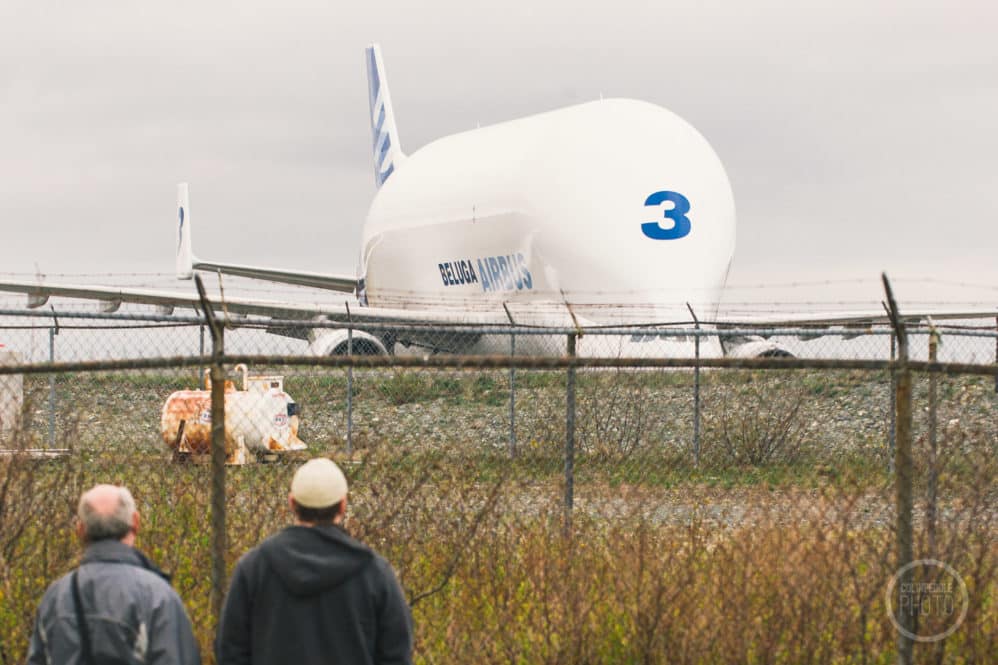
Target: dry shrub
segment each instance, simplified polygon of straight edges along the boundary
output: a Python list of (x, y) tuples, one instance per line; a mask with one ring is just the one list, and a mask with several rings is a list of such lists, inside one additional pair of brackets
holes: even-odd
[(445, 588), (464, 556), (478, 545), (478, 534), (483, 524), (494, 518), (500, 495), (507, 481), (504, 476), (490, 482), (480, 482), (444, 455), (435, 458), (396, 452), (382, 445), (368, 448), (359, 464), (348, 468), (351, 485), (351, 511), (346, 526), (351, 533), (383, 554), (395, 565), (409, 602), (415, 606)]
[(62, 460), (40, 455), (39, 440), (30, 434), (30, 404), (26, 404), (21, 428), (5, 433), (0, 461), (0, 663), (18, 662), (25, 649), (37, 602), (49, 582), (63, 572), (76, 555), (71, 529), (81, 484), (80, 471)]
[[(766, 512), (764, 492), (756, 498), (759, 507), (750, 521), (738, 524), (715, 524), (696, 514), (684, 525), (668, 524), (636, 514), (610, 520), (577, 512), (570, 537), (554, 512), (521, 519), (509, 516), (491, 524), (447, 588), (434, 602), (416, 608), (420, 637), (417, 655), (426, 662), (537, 663), (639, 662), (644, 663), (794, 663), (883, 662), (893, 660), (895, 633), (887, 618), (883, 594), (895, 568), (890, 514), (870, 514), (869, 501), (890, 504), (887, 496), (861, 498), (856, 491), (801, 492), (793, 501), (800, 513)], [(998, 559), (992, 528), (968, 532), (946, 528), (954, 542), (950, 560), (966, 579), (970, 593), (970, 610), (963, 626), (940, 646), (952, 661), (981, 662), (993, 651), (998, 618), (994, 597)], [(931, 659), (937, 647), (917, 646), (918, 659)]]
[(633, 373), (619, 368), (611, 372), (589, 372), (584, 375), (586, 380), (577, 395), (577, 410), (578, 414), (576, 434), (580, 449), (603, 458), (626, 459), (639, 450), (648, 440), (648, 430), (654, 420), (651, 411), (660, 406), (650, 400)]
[(756, 466), (771, 464), (790, 464), (799, 460), (805, 452), (811, 419), (808, 413), (808, 390), (801, 381), (787, 381), (778, 376), (752, 375), (747, 383), (716, 386), (712, 393), (716, 403), (704, 412), (704, 446), (709, 451), (714, 463)]

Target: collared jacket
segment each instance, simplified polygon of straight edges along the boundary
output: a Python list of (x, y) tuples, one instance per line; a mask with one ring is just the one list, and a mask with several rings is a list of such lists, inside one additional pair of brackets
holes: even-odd
[(411, 663), (412, 627), (410, 611), (392, 568), (386, 560), (336, 526), (291, 526), (272, 536), (242, 557), (236, 566), (221, 618), (215, 646), (218, 665), (264, 665), (338, 663), (353, 665), (407, 665)]
[[(180, 598), (170, 585), (169, 578), (136, 549), (115, 540), (103, 540), (88, 545), (77, 572), (82, 608), (89, 631), (95, 665), (118, 663), (160, 665), (187, 665), (200, 663), (200, 656), (190, 623)], [(27, 661), (28, 665), (83, 665), (83, 659), (74, 603), (70, 573), (51, 584), (42, 598), (30, 643)]]

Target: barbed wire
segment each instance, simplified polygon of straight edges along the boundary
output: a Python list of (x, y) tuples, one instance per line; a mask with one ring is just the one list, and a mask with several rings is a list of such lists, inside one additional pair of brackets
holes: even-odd
[[(753, 289), (825, 286), (835, 286), (851, 284), (871, 284), (879, 286), (879, 276), (857, 276), (851, 277), (805, 280), (775, 281), (727, 284), (725, 288), (738, 289)], [(176, 273), (172, 272), (54, 272), (0, 271), (0, 277), (35, 278), (40, 274), (45, 277), (122, 278), (130, 277), (176, 279)], [(903, 283), (916, 283), (998, 290), (998, 285), (990, 283), (943, 279), (934, 277), (910, 276), (892, 276), (892, 281)], [(347, 273), (353, 272), (353, 268), (339, 272)]]

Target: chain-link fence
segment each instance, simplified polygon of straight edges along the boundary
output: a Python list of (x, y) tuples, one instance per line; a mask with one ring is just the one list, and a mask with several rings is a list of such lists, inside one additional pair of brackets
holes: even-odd
[[(998, 652), (998, 491), (998, 377), (994, 323), (907, 328), (901, 339), (893, 327), (744, 329), (706, 326), (600, 328), (352, 326), (323, 322), (244, 320), (215, 334), (201, 317), (10, 311), (0, 313), (2, 424), (0, 470), (0, 663), (20, 660), (43, 588), (71, 567), (79, 552), (69, 527), (80, 492), (98, 481), (126, 484), (136, 496), (144, 521), (138, 545), (173, 575), (207, 655), (226, 573), (245, 550), (291, 521), (285, 502), (291, 475), (302, 459), (327, 454), (344, 466), (352, 483), (348, 529), (393, 562), (414, 611), (419, 662), (883, 662), (896, 653), (901, 628), (918, 638), (915, 657), (926, 662), (983, 662)], [(911, 553), (902, 551), (909, 505)], [(453, 355), (473, 344), (488, 355)], [(901, 573), (898, 563), (935, 560)], [(736, 357), (748, 343), (759, 357)], [(368, 355), (381, 344), (394, 355)]]

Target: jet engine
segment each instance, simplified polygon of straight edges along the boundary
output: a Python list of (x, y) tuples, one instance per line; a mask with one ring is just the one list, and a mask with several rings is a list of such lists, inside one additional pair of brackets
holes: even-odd
[(726, 357), (737, 358), (793, 357), (796, 357), (793, 352), (780, 344), (756, 335), (734, 338), (722, 338), (722, 345)]
[(353, 355), (389, 355), (388, 347), (394, 345), (379, 337), (361, 330), (348, 331), (347, 329), (313, 329), (310, 334), (311, 343), (308, 350), (310, 354), (322, 356), (339, 355), (346, 355), (352, 350)]

